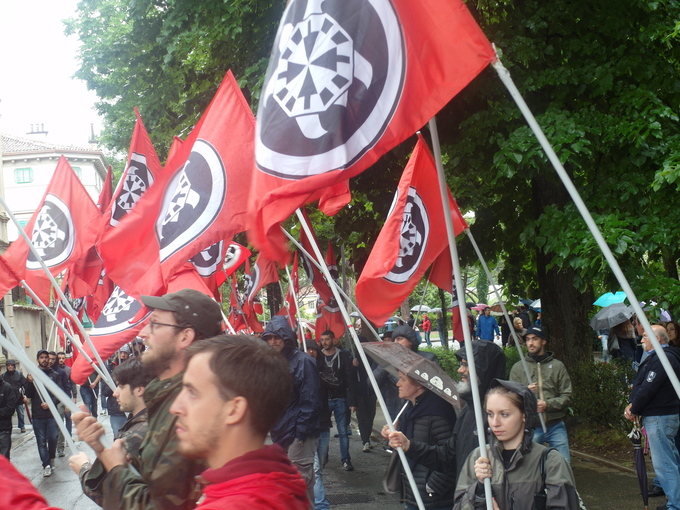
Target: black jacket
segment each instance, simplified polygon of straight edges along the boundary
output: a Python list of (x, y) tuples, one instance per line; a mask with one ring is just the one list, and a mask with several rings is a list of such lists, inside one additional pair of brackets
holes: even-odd
[(4, 381), (0, 381), (0, 431), (12, 431), (12, 417), (19, 402), (18, 399), (18, 393), (12, 388), (10, 384)]
[[(640, 416), (662, 416), (678, 414), (679, 399), (656, 352), (652, 352), (639, 367), (629, 399), (632, 404), (631, 413)], [(680, 377), (680, 349), (669, 346), (663, 349), (676, 373)]]
[[(469, 454), (479, 446), (475, 416), (472, 400), (471, 392), (460, 394), (467, 404), (459, 414), (451, 438), (442, 446), (433, 446), (413, 440), (406, 455), (415, 461), (441, 471), (446, 471), (455, 466), (456, 473), (460, 473)], [(491, 382), (495, 379), (501, 379), (505, 377), (505, 356), (501, 348), (494, 343), (484, 340), (476, 340), (472, 342), (477, 374), (480, 380), (479, 391), (482, 403)], [(459, 361), (468, 358), (464, 347), (455, 353)], [(484, 431), (488, 428), (486, 414), (483, 413)]]
[[(25, 386), (26, 392), (26, 396), (31, 400), (32, 418), (45, 419), (54, 417), (49, 409), (43, 409), (41, 405), (42, 401), (39, 393), (34, 385), (35, 383), (27, 381)], [(59, 386), (60, 386), (60, 375), (51, 368), (49, 367), (43, 371), (47, 376)], [(56, 407), (60, 402), (55, 396), (48, 392)]]
[[(452, 406), (436, 395), (426, 390), (423, 394), (417, 397), (415, 405), (409, 404), (399, 421), (399, 428), (409, 440), (415, 440), (429, 445), (436, 446), (445, 444), (451, 436), (456, 420), (455, 412)], [(456, 479), (455, 467), (442, 472), (437, 471), (409, 459), (415, 482), (426, 508), (439, 508), (450, 504), (453, 498)], [(405, 501), (410, 505), (415, 506), (416, 502), (412, 489), (404, 474)]]
[(271, 440), (286, 449), (295, 439), (304, 440), (310, 436), (318, 436), (320, 417), (322, 406), (320, 395), (319, 371), (315, 360), (310, 356), (297, 348), (296, 336), (284, 316), (274, 316), (263, 332), (263, 339), (269, 334), (276, 334), (284, 340), (284, 346), (282, 353), (288, 361), (293, 381), (291, 399), (283, 415), (274, 426), (271, 431)]
[(23, 396), (24, 390), (25, 392), (26, 379), (23, 375), (20, 370), (15, 370), (12, 372), (7, 371), (2, 375), (2, 379), (7, 382), (11, 385), (12, 389)]
[[(351, 355), (346, 351), (336, 347), (335, 353), (330, 362), (322, 350), (320, 356), (321, 371), (328, 367), (333, 374), (337, 383), (329, 385), (327, 382), (325, 384), (329, 399), (345, 398), (348, 400), (347, 405), (352, 408), (357, 405), (358, 382), (353, 368)], [(325, 381), (329, 381), (326, 377)]]

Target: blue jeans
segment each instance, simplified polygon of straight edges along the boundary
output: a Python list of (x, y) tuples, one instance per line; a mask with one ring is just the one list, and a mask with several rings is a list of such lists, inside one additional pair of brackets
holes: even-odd
[(547, 427), (547, 434), (544, 433), (539, 421), (534, 433), (533, 441), (540, 444), (547, 442), (549, 446), (555, 448), (570, 464), (570, 457), (567, 432), (563, 420), (554, 425)]
[(92, 416), (97, 418), (98, 414), (97, 409), (97, 399), (95, 393), (92, 388), (83, 387), (80, 388), (80, 392), (84, 405), (89, 409)]
[(349, 452), (349, 442), (347, 426), (347, 417), (346, 413), (347, 409), (345, 398), (334, 398), (329, 400), (329, 409), (332, 415), (334, 414), (339, 437), (341, 457), (341, 462), (344, 463), (347, 461), (351, 460)]
[(424, 333), (426, 344), (430, 347), (432, 346), (430, 338), (431, 331), (425, 331)]
[(16, 407), (16, 411), (18, 420), (18, 428), (20, 429), (25, 428), (24, 416), (23, 409), (24, 406), (22, 402), (22, 404)]
[(33, 428), (43, 468), (50, 466), (50, 460), (55, 458), (59, 431), (57, 424), (53, 417), (48, 418), (33, 418)]
[(122, 414), (111, 414), (109, 418), (114, 438), (118, 435), (119, 429), (126, 423), (127, 419), (126, 414), (120, 413)]
[(648, 437), (654, 470), (659, 483), (668, 497), (667, 508), (680, 510), (680, 455), (675, 445), (674, 438), (677, 433), (680, 421), (678, 414), (664, 416), (644, 416), (642, 422)]
[(315, 457), (314, 467), (315, 477), (314, 493), (315, 499), (315, 510), (329, 510), (330, 506), (325, 494), (322, 478), (322, 474), (324, 463), (328, 453), (330, 434), (330, 429), (321, 430), (319, 437), (319, 443)]

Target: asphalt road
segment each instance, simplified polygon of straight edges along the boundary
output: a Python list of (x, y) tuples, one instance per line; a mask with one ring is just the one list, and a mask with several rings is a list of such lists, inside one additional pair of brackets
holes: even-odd
[[(398, 496), (385, 494), (382, 489), (382, 477), (390, 455), (377, 445), (370, 453), (362, 453), (359, 435), (354, 422), (354, 431), (350, 441), (350, 451), (355, 469), (352, 473), (343, 471), (340, 464), (339, 441), (331, 435), (329, 461), (324, 472), (324, 484), (332, 507), (362, 510), (386, 508), (395, 509), (403, 508)], [(83, 495), (77, 477), (68, 466), (68, 457), (56, 458), (57, 468), (51, 477), (44, 479), (33, 434), (29, 426), (26, 434), (13, 434), (12, 463), (31, 481), (53, 506), (67, 510), (95, 510), (100, 508)], [(636, 475), (608, 466), (585, 460), (572, 453), (572, 464), (577, 486), (586, 507), (590, 510), (635, 510), (643, 508)], [(379, 408), (373, 428), (378, 430), (384, 423)], [(649, 509), (665, 503), (663, 498), (650, 499)], [(92, 457), (93, 453), (85, 443), (76, 442), (77, 446)], [(107, 415), (100, 415), (99, 419), (111, 434)]]

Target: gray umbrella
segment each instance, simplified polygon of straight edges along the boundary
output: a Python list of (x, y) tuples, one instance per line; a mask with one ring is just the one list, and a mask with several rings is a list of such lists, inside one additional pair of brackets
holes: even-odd
[(595, 330), (606, 329), (613, 327), (630, 319), (635, 312), (628, 306), (622, 303), (615, 303), (604, 308), (593, 317), (590, 322), (591, 328)]
[(450, 403), (458, 409), (462, 409), (462, 403), (457, 390), (457, 383), (447, 375), (441, 367), (399, 344), (392, 342), (372, 342), (362, 344), (366, 354), (393, 376), (398, 377), (399, 371), (411, 377), (424, 387)]

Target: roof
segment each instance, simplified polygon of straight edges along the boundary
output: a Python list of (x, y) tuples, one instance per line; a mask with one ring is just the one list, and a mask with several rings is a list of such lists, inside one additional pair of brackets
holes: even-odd
[(5, 133), (0, 133), (0, 149), (3, 154), (22, 153), (45, 151), (63, 151), (94, 152), (90, 147), (86, 148), (67, 145), (63, 145), (28, 139), (22, 138)]

